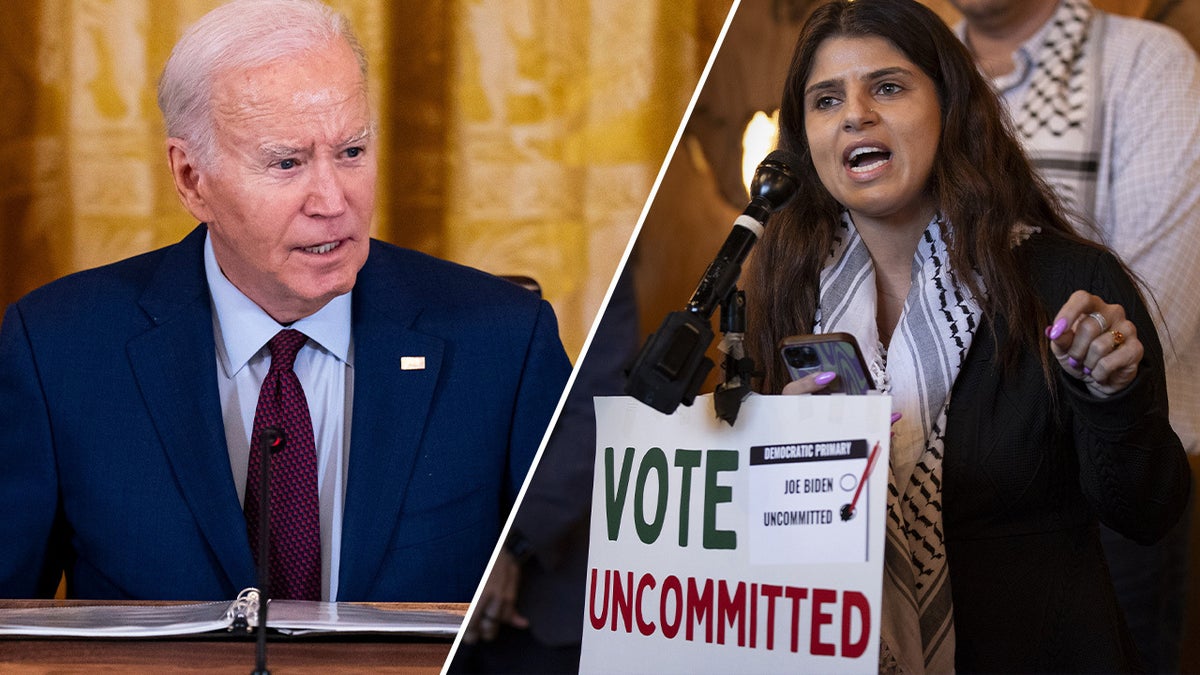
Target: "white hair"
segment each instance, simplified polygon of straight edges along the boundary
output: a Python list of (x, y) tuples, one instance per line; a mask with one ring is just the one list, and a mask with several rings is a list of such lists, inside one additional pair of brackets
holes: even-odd
[(346, 17), (317, 0), (234, 0), (211, 11), (187, 29), (173, 49), (158, 83), (158, 104), (163, 114), (168, 136), (187, 140), (197, 165), (210, 165), (214, 157), (214, 138), (212, 109), (213, 83), (220, 72), (258, 67), (282, 58), (327, 48), (330, 42), (342, 38), (350, 46), (358, 62), (365, 88), (367, 65), (365, 53), (354, 34)]

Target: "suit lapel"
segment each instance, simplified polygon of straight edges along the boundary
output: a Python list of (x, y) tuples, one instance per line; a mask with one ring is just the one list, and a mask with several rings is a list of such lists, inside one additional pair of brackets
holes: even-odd
[(344, 510), (338, 597), (352, 599), (366, 598), (379, 571), (397, 523), (429, 411), (444, 352), (442, 339), (421, 333), (412, 328), (424, 304), (417, 298), (405, 296), (405, 289), (397, 285), (398, 275), (389, 273), (369, 261), (356, 282), (353, 305), (354, 390), (349, 467)]
[(215, 353), (210, 301), (204, 274), (202, 254), (205, 228), (201, 226), (168, 252), (141, 302), (155, 326), (129, 342), (127, 349), (132, 368), (182, 494), (198, 526), (229, 581), (231, 593), (256, 578), (242, 514), (232, 478), (216, 380)]

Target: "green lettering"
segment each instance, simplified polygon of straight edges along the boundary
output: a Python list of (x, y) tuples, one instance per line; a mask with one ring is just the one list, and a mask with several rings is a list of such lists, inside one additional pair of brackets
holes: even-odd
[(688, 542), (689, 519), (690, 511), (690, 490), (692, 474), (692, 469), (700, 466), (702, 459), (702, 453), (698, 450), (676, 449), (674, 466), (683, 468), (681, 486), (679, 536), (679, 547), (686, 547)]
[(607, 528), (610, 541), (617, 541), (621, 522), (621, 516), (626, 499), (631, 471), (634, 448), (628, 446), (625, 452), (619, 480), (614, 490), (613, 478), (614, 474), (614, 448), (610, 446), (605, 449), (606, 504)]
[[(635, 526), (640, 540), (646, 544), (654, 543), (661, 532), (665, 517), (668, 494), (668, 469), (666, 457), (661, 448), (655, 447), (649, 449), (643, 458), (637, 476), (635, 490)], [(651, 469), (657, 472), (657, 501), (653, 521), (647, 522), (644, 515), (646, 481)]]
[(707, 549), (736, 549), (736, 530), (716, 530), (716, 509), (718, 504), (732, 501), (732, 489), (729, 485), (717, 485), (717, 473), (725, 471), (737, 471), (739, 458), (737, 450), (708, 450), (706, 454), (706, 472), (704, 502), (703, 547)]

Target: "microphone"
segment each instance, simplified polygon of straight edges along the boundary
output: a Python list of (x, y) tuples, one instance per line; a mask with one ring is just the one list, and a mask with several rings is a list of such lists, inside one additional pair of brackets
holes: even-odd
[(258, 549), (258, 563), (257, 567), (259, 594), (256, 659), (256, 665), (251, 675), (271, 675), (266, 665), (266, 637), (269, 595), (270, 519), (270, 455), (282, 450), (285, 443), (285, 436), (278, 427), (268, 426), (259, 431), (258, 444), (260, 452), (260, 477), (258, 522), (259, 526)]
[(734, 291), (742, 266), (752, 247), (761, 235), (771, 214), (784, 206), (794, 195), (798, 187), (798, 178), (790, 167), (800, 165), (803, 159), (788, 150), (774, 150), (758, 165), (751, 186), (751, 199), (741, 215), (735, 219), (732, 231), (706, 270), (685, 309), (669, 314), (658, 331), (650, 335), (629, 370), (625, 393), (666, 414), (673, 413), (680, 403), (690, 406), (714, 363), (704, 355), (714, 337), (710, 321), (713, 311)]
[(802, 161), (796, 154), (785, 150), (774, 150), (758, 165), (751, 186), (751, 199), (741, 215), (735, 219), (733, 229), (705, 273), (687, 306), (688, 310), (707, 318), (711, 317), (715, 309), (728, 295), (740, 276), (741, 266), (753, 245), (762, 234), (770, 215), (788, 202), (798, 189), (798, 180), (790, 167)]

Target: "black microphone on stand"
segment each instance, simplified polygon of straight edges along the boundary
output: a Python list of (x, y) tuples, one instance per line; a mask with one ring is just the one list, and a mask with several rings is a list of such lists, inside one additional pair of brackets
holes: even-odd
[(268, 614), (270, 546), (270, 455), (282, 450), (286, 438), (279, 428), (268, 425), (260, 431), (258, 442), (260, 453), (260, 461), (258, 563), (257, 567), (259, 595), (256, 657), (256, 665), (251, 675), (271, 675), (266, 665), (266, 635)]
[(685, 309), (668, 315), (659, 329), (648, 338), (629, 370), (625, 393), (664, 413), (671, 414), (680, 403), (690, 406), (714, 363), (704, 355), (715, 336), (709, 321), (715, 309), (733, 293), (743, 264), (753, 245), (761, 235), (770, 216), (790, 200), (798, 188), (798, 180), (791, 167), (801, 165), (801, 157), (789, 151), (776, 149), (758, 165), (751, 187), (751, 199), (714, 259), (705, 272)]

